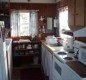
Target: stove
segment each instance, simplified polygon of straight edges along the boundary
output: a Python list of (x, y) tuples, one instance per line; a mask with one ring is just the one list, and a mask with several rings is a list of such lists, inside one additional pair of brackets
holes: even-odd
[(73, 58), (71, 57), (66, 57), (63, 59), (68, 60), (73, 60)]
[[(65, 66), (64, 63), (70, 62), (70, 61), (74, 61), (76, 59), (74, 58), (73, 53), (70, 53), (61, 48), (61, 49), (59, 49), (59, 51), (55, 53), (55, 56), (53, 57), (53, 79), (56, 80), (58, 79), (58, 80), (62, 80), (63, 79), (63, 77), (65, 75), (65, 73), (69, 73), (67, 71), (65, 71), (64, 66)], [(63, 74), (64, 74), (64, 75)], [(65, 79), (66, 80), (66, 79)]]
[(59, 55), (66, 55), (66, 52), (58, 52)]
[(56, 56), (60, 58), (61, 61), (66, 62), (78, 60), (74, 57), (74, 52), (70, 52), (70, 53), (64, 50), (65, 51), (61, 51), (57, 52)]

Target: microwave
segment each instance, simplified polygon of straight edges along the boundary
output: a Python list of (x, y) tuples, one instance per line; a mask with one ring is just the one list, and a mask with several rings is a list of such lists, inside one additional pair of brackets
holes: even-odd
[(86, 65), (86, 46), (82, 46), (84, 47), (80, 47), (78, 56), (78, 60), (82, 63)]

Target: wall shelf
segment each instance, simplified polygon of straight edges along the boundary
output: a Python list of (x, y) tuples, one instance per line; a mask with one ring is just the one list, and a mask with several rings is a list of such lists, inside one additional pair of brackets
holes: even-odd
[[(26, 42), (25, 41), (23, 42), (23, 41), (22, 42), (19, 42), (19, 41), (13, 41), (13, 65), (14, 67), (22, 67), (22, 64), (25, 63), (25, 65), (29, 65), (30, 66), (32, 64), (32, 65), (37, 65), (40, 64), (41, 60), (40, 58), (41, 58), (41, 43), (36, 41), (29, 42), (27, 41)], [(29, 64), (31, 64), (29, 65)], [(36, 61), (36, 62), (35, 62)]]

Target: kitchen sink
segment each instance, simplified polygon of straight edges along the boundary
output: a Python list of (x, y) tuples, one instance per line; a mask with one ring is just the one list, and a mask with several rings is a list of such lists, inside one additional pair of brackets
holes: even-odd
[(55, 47), (62, 46), (62, 44), (57, 43), (55, 44), (50, 44), (51, 47)]

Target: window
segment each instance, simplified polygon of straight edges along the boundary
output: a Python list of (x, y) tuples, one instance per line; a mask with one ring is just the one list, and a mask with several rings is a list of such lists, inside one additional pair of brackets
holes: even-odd
[(12, 30), (11, 31), (11, 35), (12, 37), (21, 36), (33, 36), (37, 35), (37, 11), (12, 11), (11, 14), (11, 26)]
[(70, 30), (69, 26), (68, 25), (68, 7), (64, 7), (64, 8), (59, 9), (59, 31), (60, 37), (64, 37), (67, 36), (61, 33), (66, 30)]

